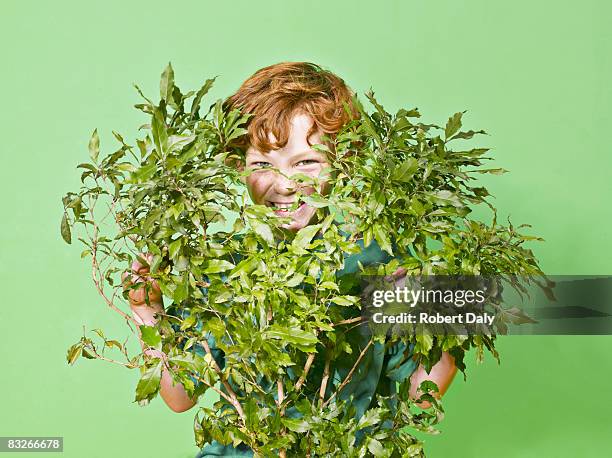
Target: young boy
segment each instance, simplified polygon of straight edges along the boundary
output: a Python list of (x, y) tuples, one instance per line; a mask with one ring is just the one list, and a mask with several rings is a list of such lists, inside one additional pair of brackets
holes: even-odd
[[(245, 81), (237, 92), (226, 100), (225, 109), (238, 108), (253, 115), (248, 124), (248, 133), (236, 141), (236, 146), (246, 151), (244, 167), (254, 170), (244, 181), (253, 202), (274, 208), (277, 215), (291, 218), (285, 228), (295, 231), (315, 222), (316, 209), (303, 202), (295, 211), (289, 211), (299, 191), (307, 195), (314, 192), (313, 188), (301, 187), (289, 178), (298, 172), (321, 179), (321, 174), (328, 165), (325, 155), (312, 149), (311, 145), (321, 143), (322, 134), (333, 136), (351, 118), (344, 108), (343, 101), (351, 107), (351, 91), (339, 77), (314, 64), (303, 62), (286, 62), (263, 68)], [(419, 395), (416, 389), (424, 379), (433, 381), (438, 385), (440, 397), (446, 391), (457, 371), (452, 356), (445, 353), (429, 374), (420, 365), (417, 369), (412, 359), (398, 367), (393, 364), (404, 352), (397, 344), (393, 349), (385, 351), (384, 345), (374, 344), (363, 359), (369, 371), (356, 374), (353, 381), (344, 388), (344, 397), (351, 395), (359, 417), (366, 410), (376, 393), (395, 394), (395, 383), (409, 376), (411, 380), (411, 399), (417, 399)], [(154, 281), (149, 294), (150, 307), (146, 305), (144, 289), (130, 290), (130, 304), (135, 320), (141, 324), (152, 325), (156, 322), (155, 313), (164, 311), (161, 294)], [(182, 385), (174, 384), (165, 366), (162, 375), (160, 393), (167, 405), (175, 412), (183, 412), (194, 406), (198, 400), (189, 398)], [(358, 259), (364, 264), (389, 261), (390, 257), (374, 242), (357, 255), (346, 259), (343, 273), (355, 272)], [(202, 449), (198, 457), (227, 456), (252, 456), (252, 452), (246, 447), (235, 448), (214, 443)], [(132, 282), (147, 281), (148, 268), (134, 261)], [(323, 176), (319, 192), (324, 194), (328, 187)], [(158, 357), (166, 356), (148, 348), (146, 354)], [(398, 270), (394, 275), (401, 276), (404, 272)]]

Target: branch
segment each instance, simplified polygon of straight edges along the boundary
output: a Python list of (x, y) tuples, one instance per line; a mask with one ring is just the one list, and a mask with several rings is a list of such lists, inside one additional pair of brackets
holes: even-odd
[[(316, 353), (310, 353), (305, 364), (302, 374), (296, 383), (295, 387), (295, 391), (299, 391), (304, 384), (307, 376), (316, 356)], [(362, 319), (362, 317), (357, 317), (348, 319), (332, 324), (332, 326), (336, 326), (355, 323), (356, 322), (360, 322)]]
[(325, 401), (321, 406), (324, 407), (348, 384), (352, 376), (358, 365), (361, 361), (369, 348), (373, 343), (373, 339), (370, 339), (368, 343), (362, 351), (349, 372), (343, 381), (335, 392), (331, 395), (329, 399)]
[(307, 375), (315, 358), (316, 353), (310, 353), (304, 367), (302, 375), (300, 377), (297, 382), (295, 386), (295, 391), (299, 391), (304, 383)]
[[(282, 379), (279, 378), (277, 381), (277, 398), (278, 396), (277, 404), (280, 409), (284, 399), (284, 389)], [(282, 408), (281, 411), (281, 415), (285, 414), (284, 413), (284, 408)]]
[(231, 398), (229, 401), (235, 408), (244, 424), (246, 424), (246, 419), (243, 408), (237, 398), (237, 396), (223, 375), (223, 374), (212, 354), (212, 352), (206, 340), (198, 341), (203, 346), (206, 352), (211, 358), (211, 364), (213, 368), (218, 375), (221, 382), (224, 386), (228, 393)]
[(325, 365), (324, 369), (322, 381), (319, 393), (319, 397), (321, 401), (324, 401), (325, 391), (326, 393), (327, 384), (329, 377), (331, 357), (331, 352), (327, 348)]
[[(284, 399), (284, 392), (282, 379), (279, 378), (277, 381), (277, 391), (278, 401), (277, 403), (280, 410), (280, 415), (284, 417), (285, 410), (282, 406)], [(286, 451), (284, 448), (279, 450), (279, 458), (286, 458)], [(280, 432), (281, 436), (284, 436), (286, 433), (286, 429), (287, 428), (283, 427)]]

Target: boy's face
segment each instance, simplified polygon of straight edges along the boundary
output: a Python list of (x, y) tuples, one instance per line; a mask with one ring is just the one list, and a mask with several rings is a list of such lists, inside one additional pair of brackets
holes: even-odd
[[(250, 146), (246, 153), (246, 167), (253, 170), (251, 174), (246, 177), (245, 184), (254, 203), (276, 208), (275, 214), (293, 219), (290, 223), (282, 225), (287, 229), (296, 231), (310, 224), (316, 212), (315, 208), (303, 203), (294, 211), (290, 212), (284, 208), (288, 208), (296, 201), (299, 184), (270, 169), (276, 168), (288, 177), (298, 173), (321, 178), (321, 188), (319, 192), (323, 194), (327, 191), (327, 183), (320, 174), (328, 164), (325, 154), (313, 150), (307, 140), (307, 135), (313, 123), (312, 117), (299, 113), (293, 115), (287, 144), (283, 148), (263, 153)], [(309, 139), (311, 145), (321, 143), (321, 132), (317, 130)], [(302, 184), (301, 195), (310, 195), (315, 191), (313, 187), (306, 187)], [(271, 140), (275, 140), (271, 134)]]

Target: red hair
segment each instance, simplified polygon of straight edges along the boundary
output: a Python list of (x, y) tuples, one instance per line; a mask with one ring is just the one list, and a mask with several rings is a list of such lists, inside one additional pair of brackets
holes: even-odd
[[(224, 109), (239, 109), (244, 113), (253, 114), (247, 124), (248, 133), (237, 139), (232, 145), (246, 149), (251, 145), (263, 152), (282, 148), (287, 144), (292, 116), (297, 113), (306, 113), (315, 121), (307, 136), (308, 137), (318, 129), (332, 137), (349, 121), (358, 117), (358, 113), (352, 103), (353, 93), (340, 77), (312, 63), (306, 62), (283, 62), (260, 69), (243, 83), (236, 93), (224, 101)], [(274, 134), (275, 142), (270, 142), (269, 133)], [(345, 109), (343, 103), (348, 104), (350, 115)]]

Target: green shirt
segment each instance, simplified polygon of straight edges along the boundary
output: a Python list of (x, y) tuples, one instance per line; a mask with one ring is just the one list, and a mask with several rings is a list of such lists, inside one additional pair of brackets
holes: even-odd
[[(404, 343), (398, 342), (385, 350), (385, 345), (377, 342), (371, 345), (351, 379), (338, 396), (342, 400), (350, 400), (355, 409), (356, 420), (360, 418), (374, 400), (376, 394), (392, 397), (396, 392), (396, 383), (404, 380), (414, 372), (416, 365), (412, 358), (412, 347), (408, 348)], [(358, 326), (347, 333), (347, 339), (353, 349), (352, 358), (342, 358), (330, 368), (331, 379), (328, 385), (328, 396), (335, 391), (334, 387), (342, 382), (352, 367), (358, 355), (370, 339)], [(337, 274), (338, 278), (358, 271), (358, 260), (363, 266), (388, 262), (393, 258), (381, 249), (375, 240), (365, 249), (362, 240), (358, 242), (362, 252), (346, 256), (344, 267)], [(235, 449), (231, 444), (226, 446), (214, 441), (207, 445), (197, 454), (196, 458), (226, 457), (253, 457), (253, 452), (243, 443)], [(215, 346), (214, 337), (209, 335), (208, 339), (212, 352), (220, 367), (224, 367), (223, 352)], [(309, 380), (320, 380), (323, 372), (322, 363), (317, 358), (311, 369)], [(204, 356), (203, 347), (197, 346), (192, 350)], [(288, 377), (293, 378), (292, 371), (288, 371)], [(288, 409), (287, 415), (293, 416)], [(197, 384), (195, 377), (193, 382)]]

